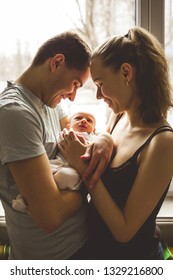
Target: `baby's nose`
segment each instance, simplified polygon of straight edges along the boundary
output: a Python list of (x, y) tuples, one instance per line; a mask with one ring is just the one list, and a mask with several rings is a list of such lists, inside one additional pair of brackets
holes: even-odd
[(86, 122), (86, 119), (84, 118), (80, 121), (85, 122)]

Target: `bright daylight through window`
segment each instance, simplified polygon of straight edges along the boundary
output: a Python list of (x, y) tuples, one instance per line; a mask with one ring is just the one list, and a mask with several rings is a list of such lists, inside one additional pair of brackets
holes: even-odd
[[(66, 30), (72, 30), (76, 31), (85, 38), (89, 45), (93, 48), (105, 38), (113, 34), (127, 34), (128, 28), (137, 24), (142, 26), (142, 20), (140, 20), (144, 12), (144, 23), (147, 18), (148, 9), (145, 11), (147, 1), (123, 0), (66, 0), (42, 0), (40, 8), (40, 1), (30, 0), (26, 1), (20, 0), (1, 0), (1, 15), (0, 19), (1, 31), (0, 58), (0, 90), (2, 91), (7, 80), (13, 80), (28, 67), (35, 52), (40, 44), (50, 37)], [(102, 101), (96, 100), (95, 95), (95, 85), (89, 80), (83, 88), (79, 90), (76, 99), (73, 103), (64, 100), (64, 105), (68, 107), (69, 113), (77, 112), (79, 105), (81, 110), (88, 110), (96, 116), (97, 122), (97, 130), (100, 131), (104, 129), (109, 116), (110, 112), (106, 104)], [(173, 19), (173, 0), (165, 0), (165, 50), (170, 63), (171, 75), (173, 78), (173, 33), (172, 29)], [(173, 115), (171, 112), (169, 118), (173, 126)], [(4, 214), (0, 204), (0, 215)], [(172, 185), (169, 194), (173, 193), (173, 187)], [(154, 15), (151, 22), (154, 23)], [(137, 16), (139, 23), (135, 21)], [(8, 10), (8, 18), (6, 12)]]

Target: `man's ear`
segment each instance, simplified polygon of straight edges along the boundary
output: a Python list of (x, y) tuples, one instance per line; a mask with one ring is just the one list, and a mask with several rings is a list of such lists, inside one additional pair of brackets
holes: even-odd
[(58, 68), (64, 64), (65, 58), (63, 54), (56, 54), (51, 60), (51, 67), (52, 71), (56, 71), (57, 69)]

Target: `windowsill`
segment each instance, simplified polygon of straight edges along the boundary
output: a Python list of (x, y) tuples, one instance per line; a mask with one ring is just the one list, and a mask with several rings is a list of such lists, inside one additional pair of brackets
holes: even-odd
[[(168, 220), (171, 219), (173, 220), (173, 196), (171, 195), (166, 197), (164, 202), (158, 214), (157, 219), (157, 220), (168, 219)], [(5, 217), (3, 216), (3, 212), (2, 210), (4, 209), (0, 209), (1, 211), (0, 219), (0, 223), (1, 227), (3, 225), (4, 227), (5, 223)], [(0, 207), (1, 208), (2, 208), (1, 204)]]
[(163, 218), (169, 218), (167, 219), (172, 218), (173, 220), (173, 196), (167, 196), (165, 199), (165, 200), (159, 212), (157, 217), (162, 219)]
[(0, 227), (5, 227), (6, 226), (5, 217), (4, 216), (0, 216)]
[(156, 222), (160, 229), (161, 230), (161, 234), (164, 239), (169, 246), (172, 247), (173, 247), (173, 239), (172, 235), (173, 229), (173, 196), (170, 196), (166, 197), (164, 202), (161, 208), (159, 213), (158, 214)]
[(1, 199), (0, 201), (0, 218), (4, 216), (4, 210), (1, 203)]
[[(173, 241), (172, 237), (173, 227), (173, 196), (168, 196), (170, 197), (166, 197), (164, 202), (159, 213), (158, 214), (157, 219), (156, 221), (162, 233), (162, 235), (168, 244), (173, 247)], [(1, 213), (0, 218), (0, 227), (1, 239), (1, 243), (3, 240), (4, 244), (8, 242), (8, 235), (6, 229), (6, 225), (5, 218), (3, 215), (3, 213)]]

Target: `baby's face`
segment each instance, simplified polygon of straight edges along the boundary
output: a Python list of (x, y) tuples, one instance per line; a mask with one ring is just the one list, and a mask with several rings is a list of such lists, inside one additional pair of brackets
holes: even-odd
[(92, 117), (92, 114), (80, 112), (81, 113), (76, 113), (76, 114), (72, 116), (70, 126), (75, 131), (81, 132), (85, 132), (90, 133), (95, 131), (95, 119), (93, 115)]

